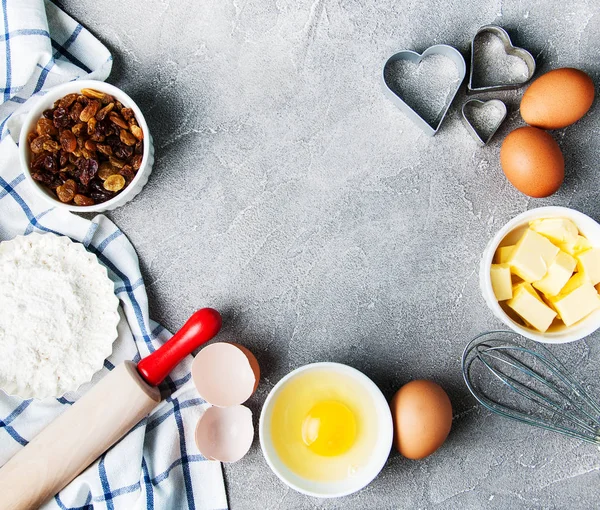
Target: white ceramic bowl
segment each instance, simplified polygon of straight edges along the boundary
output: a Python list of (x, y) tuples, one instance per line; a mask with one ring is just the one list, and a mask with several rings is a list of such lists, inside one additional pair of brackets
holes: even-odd
[[(151, 135), (144, 117), (140, 109), (128, 95), (116, 87), (102, 81), (86, 80), (80, 80), (61, 84), (51, 89), (35, 103), (25, 118), (19, 140), (20, 162), (26, 178), (36, 195), (53, 206), (76, 212), (99, 212), (112, 210), (128, 202), (138, 195), (147, 182), (151, 172), (154, 161), (154, 149)], [(29, 132), (33, 130), (43, 111), (52, 107), (55, 101), (70, 93), (78, 93), (84, 88), (91, 88), (112, 95), (125, 106), (133, 110), (138, 123), (144, 134), (144, 146), (142, 163), (133, 180), (123, 191), (110, 200), (90, 206), (80, 206), (62, 203), (52, 192), (31, 177), (29, 166), (31, 158), (31, 154), (26, 139)]]
[[(331, 498), (345, 496), (360, 490), (370, 483), (378, 474), (386, 463), (390, 453), (393, 437), (393, 426), (390, 408), (384, 396), (374, 382), (361, 372), (349, 366), (337, 363), (325, 362), (306, 365), (293, 371), (278, 382), (268, 395), (262, 410), (259, 423), (259, 435), (262, 452), (271, 470), (289, 487), (301, 493), (318, 498)], [(365, 469), (358, 476), (335, 482), (318, 482), (306, 479), (295, 474), (281, 461), (274, 447), (271, 437), (271, 420), (274, 403), (279, 392), (294, 378), (309, 371), (323, 369), (337, 372), (353, 379), (370, 395), (377, 414), (377, 439), (373, 452)]]
[(490, 270), (494, 255), (498, 247), (514, 244), (520, 236), (520, 231), (527, 227), (530, 221), (538, 219), (558, 217), (572, 220), (578, 228), (582, 235), (586, 237), (594, 247), (600, 247), (600, 225), (590, 217), (578, 211), (563, 207), (543, 207), (527, 211), (519, 215), (507, 223), (489, 242), (483, 253), (480, 264), (480, 285), (482, 293), (487, 305), (500, 320), (516, 332), (532, 340), (545, 343), (568, 343), (584, 338), (600, 327), (600, 310), (597, 310), (579, 322), (569, 327), (563, 327), (543, 333), (525, 327), (511, 319), (496, 300), (491, 283)]

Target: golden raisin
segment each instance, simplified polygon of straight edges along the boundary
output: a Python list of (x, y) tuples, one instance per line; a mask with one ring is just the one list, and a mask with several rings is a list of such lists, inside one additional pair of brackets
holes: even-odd
[(111, 112), (114, 107), (114, 102), (111, 102), (98, 111), (96, 115), (96, 120), (100, 121), (104, 120), (107, 115)]
[(103, 185), (106, 190), (113, 192), (117, 192), (124, 188), (126, 182), (124, 177), (119, 174), (115, 174), (110, 176), (105, 180)]
[(63, 185), (56, 187), (56, 193), (60, 201), (64, 203), (68, 203), (72, 201), (76, 194), (77, 189), (77, 185), (74, 180), (70, 179), (65, 181)]
[(96, 151), (97, 149), (97, 143), (91, 140), (87, 140), (84, 145), (85, 149), (86, 149), (89, 151)]
[(96, 124), (97, 122), (95, 117), (91, 117), (88, 122), (87, 125), (87, 131), (88, 135), (93, 135), (95, 132), (96, 128)]
[(39, 135), (57, 135), (58, 131), (51, 120), (43, 117), (37, 121), (36, 130)]
[(95, 201), (90, 197), (84, 196), (86, 195), (76, 194), (73, 199), (76, 205), (83, 206), (87, 206), (94, 205)]
[(72, 127), (71, 130), (75, 136), (80, 136), (82, 133), (82, 131), (85, 126), (85, 124), (81, 122), (79, 122)]
[(81, 90), (81, 94), (91, 99), (98, 99), (102, 100), (106, 95), (105, 93), (89, 88), (85, 88)]
[(43, 144), (51, 140), (51, 137), (48, 135), (43, 135), (36, 137), (30, 144), (30, 148), (33, 153), (37, 154), (41, 153), (44, 149), (43, 148)]
[(106, 144), (101, 144), (99, 143), (96, 145), (97, 151), (107, 156), (111, 156), (113, 153), (112, 148), (110, 145)]
[(137, 139), (137, 138), (128, 131), (124, 129), (120, 129), (120, 138), (121, 142), (122, 142), (128, 146), (132, 146), (136, 144), (138, 140)]
[(121, 110), (121, 114), (126, 121), (128, 121), (133, 118), (134, 118), (134, 113), (132, 109), (130, 108), (122, 108)]
[(123, 167), (125, 163), (121, 160), (117, 158), (110, 156), (109, 158), (110, 164), (119, 169)]
[(78, 94), (76, 93), (70, 93), (72, 94), (68, 94), (58, 101), (58, 106), (64, 108), (68, 108), (74, 103), (78, 96)]
[(119, 127), (123, 129), (128, 129), (128, 125), (122, 117), (117, 113), (113, 111), (109, 112), (109, 117), (110, 121), (117, 125)]
[(72, 131), (66, 129), (61, 132), (60, 137), (60, 143), (62, 148), (65, 152), (70, 153), (74, 151), (77, 147), (77, 143), (76, 138)]
[(142, 129), (139, 126), (135, 125), (131, 125), (130, 128), (131, 132), (135, 137), (138, 140), (143, 140), (143, 138), (144, 138)]
[(132, 163), (133, 169), (136, 171), (140, 169), (143, 158), (143, 155), (141, 154), (137, 154), (133, 156)]
[(79, 120), (86, 123), (90, 120), (90, 118), (94, 117), (100, 108), (100, 103), (97, 99), (93, 99), (89, 101), (89, 102), (81, 112)]
[(100, 179), (104, 181), (105, 180), (111, 176), (116, 174), (119, 173), (119, 170), (111, 165), (109, 162), (102, 162), (99, 167), (98, 174), (97, 174)]

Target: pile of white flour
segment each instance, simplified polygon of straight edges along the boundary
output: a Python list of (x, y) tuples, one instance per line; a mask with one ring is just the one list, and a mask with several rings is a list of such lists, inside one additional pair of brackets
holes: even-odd
[(10, 394), (15, 394), (25, 398), (36, 397), (58, 396), (70, 390), (76, 390), (81, 384), (90, 380), (93, 374), (103, 366), (104, 359), (111, 353), (118, 320), (118, 300), (114, 294), (114, 286), (96, 257), (86, 251), (82, 245), (52, 234), (33, 234), (0, 243), (0, 388)]

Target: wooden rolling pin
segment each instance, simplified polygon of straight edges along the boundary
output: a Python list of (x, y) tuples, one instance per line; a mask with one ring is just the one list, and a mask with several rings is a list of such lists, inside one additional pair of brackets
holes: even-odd
[(118, 441), (159, 403), (161, 399), (157, 386), (181, 360), (195, 349), (215, 336), (221, 327), (221, 317), (215, 309), (205, 308), (196, 312), (176, 334), (160, 348), (136, 365), (132, 361), (127, 361), (116, 367), (74, 404), (44, 429), (0, 469), (0, 510), (25, 510), (36, 509), (61, 490), (108, 449)]

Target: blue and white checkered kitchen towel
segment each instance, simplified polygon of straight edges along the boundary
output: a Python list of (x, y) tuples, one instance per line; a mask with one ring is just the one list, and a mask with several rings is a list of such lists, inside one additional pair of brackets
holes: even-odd
[[(20, 120), (28, 108), (27, 99), (54, 84), (79, 78), (105, 79), (110, 72), (112, 59), (107, 49), (84, 28), (51, 3), (40, 0), (0, 0), (3, 26), (0, 47), (0, 122), (2, 137), (0, 145), (0, 241), (31, 232), (53, 232), (65, 235), (83, 243), (107, 268), (121, 302), (123, 314), (113, 352), (102, 371), (94, 376), (92, 383), (100, 379), (117, 364), (127, 359), (137, 361), (154, 350), (170, 337), (170, 333), (149, 318), (147, 296), (134, 249), (122, 232), (104, 216), (98, 216), (91, 221), (38, 202), (30, 191), (19, 166), (17, 147), (13, 139), (18, 139)], [(227, 508), (221, 465), (203, 458), (195, 447), (194, 430), (203, 405), (190, 381), (190, 358), (181, 363), (166, 381), (164, 389), (169, 396), (131, 432), (42, 508), (47, 509), (170, 509), (208, 509)], [(76, 393), (69, 393), (59, 399), (25, 400), (8, 396), (0, 391), (0, 467), (88, 388), (88, 383)]]

